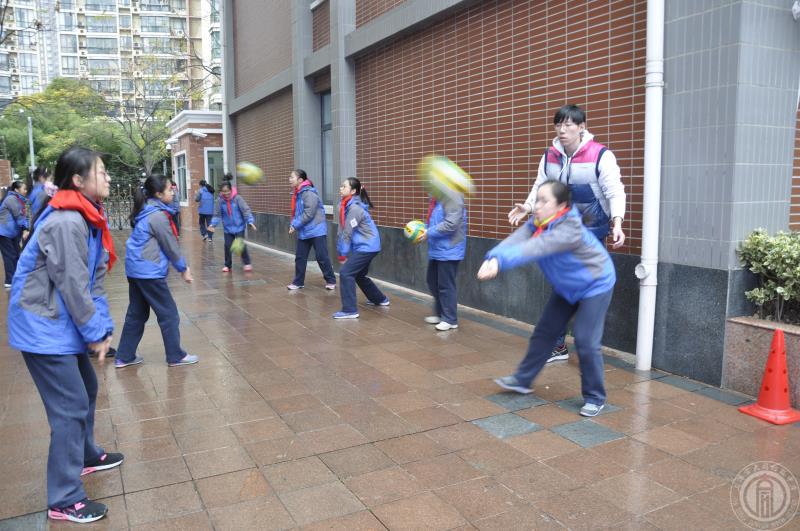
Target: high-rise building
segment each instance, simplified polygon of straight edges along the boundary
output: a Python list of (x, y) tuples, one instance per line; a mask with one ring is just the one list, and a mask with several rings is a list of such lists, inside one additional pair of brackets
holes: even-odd
[(29, 95), (42, 90), (56, 77), (85, 79), (110, 101), (118, 103), (120, 113), (152, 109), (153, 105), (169, 100), (177, 111), (184, 108), (203, 109), (220, 107), (219, 87), (220, 49), (218, 0), (9, 0), (3, 23), (4, 39), (0, 47), (0, 102), (7, 102), (20, 95)]

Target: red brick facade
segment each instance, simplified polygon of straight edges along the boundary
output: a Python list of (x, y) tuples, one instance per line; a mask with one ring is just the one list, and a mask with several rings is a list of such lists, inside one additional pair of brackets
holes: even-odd
[(795, 144), (793, 164), (793, 171), (791, 191), (789, 225), (790, 230), (795, 231), (800, 231), (800, 109), (798, 109), (796, 130), (795, 135)]
[(406, 1), (407, 0), (357, 0), (356, 9), (356, 26), (359, 27), (378, 17)]
[(327, 0), (313, 11), (312, 18), (313, 31), (312, 44), (313, 51), (317, 51), (330, 43), (330, 2)]
[[(222, 133), (210, 133), (204, 138), (199, 138), (189, 134), (182, 135), (177, 144), (173, 145), (173, 171), (176, 167), (175, 156), (183, 151), (186, 156), (187, 179), (189, 184), (187, 201), (189, 205), (181, 207), (181, 217), (182, 227), (197, 229), (198, 217), (198, 204), (194, 202), (194, 195), (199, 189), (199, 182), (205, 179), (205, 148), (222, 148)], [(192, 124), (191, 128), (204, 129), (221, 129), (220, 124)]]
[[(462, 11), (426, 29), (373, 50), (356, 60), (357, 173), (367, 185), (376, 207), (373, 214), (378, 224), (398, 227), (424, 215), (427, 202), (415, 175), (415, 166), (422, 156), (433, 151), (450, 157), (472, 174), (480, 191), (469, 201), (470, 235), (500, 239), (510, 232), (505, 215), (514, 202), (525, 198), (536, 175), (539, 159), (554, 135), (551, 127), (552, 115), (563, 103), (575, 103), (587, 109), (589, 130), (617, 155), (628, 197), (627, 214), (624, 228), (629, 240), (622, 252), (635, 253), (640, 249), (643, 173), (646, 0), (626, 0), (573, 2), (532, 2), (525, 0), (486, 2)], [(359, 2), (359, 11), (379, 4), (385, 6), (393, 2)]]
[(291, 42), (291, 3), (284, 1), (255, 1), (251, 2), (238, 2), (233, 12), (233, 20), (235, 89), (234, 93), (238, 97), (291, 66), (292, 51)]
[(0, 186), (7, 186), (11, 184), (13, 172), (10, 161), (5, 159), (0, 159)]
[(255, 212), (288, 214), (290, 188), (287, 177), (294, 168), (292, 90), (287, 90), (235, 117), (234, 122), (236, 154), (236, 160), (250, 162), (262, 168), (266, 178), (262, 183), (251, 186), (239, 186), (239, 192)]

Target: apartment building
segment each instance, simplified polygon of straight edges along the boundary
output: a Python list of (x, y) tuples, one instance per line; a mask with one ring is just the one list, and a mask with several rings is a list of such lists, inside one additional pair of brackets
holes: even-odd
[(11, 0), (2, 25), (7, 36), (0, 47), (0, 104), (20, 95), (30, 95), (43, 89), (55, 77), (69, 77), (89, 80), (93, 87), (111, 101), (118, 102), (120, 112), (132, 113), (136, 110), (150, 110), (155, 103), (171, 98), (175, 109), (220, 107), (219, 84), (220, 51), (219, 44), (219, 13), (216, 0)]

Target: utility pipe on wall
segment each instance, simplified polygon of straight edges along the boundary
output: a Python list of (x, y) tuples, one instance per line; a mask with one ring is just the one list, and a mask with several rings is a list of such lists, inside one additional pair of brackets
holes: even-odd
[(644, 192), (641, 261), (635, 268), (635, 273), (640, 282), (636, 356), (636, 370), (651, 370), (655, 319), (657, 281), (661, 175), (661, 150), (662, 138), (664, 50), (664, 0), (648, 0), (647, 5), (645, 135), (644, 158)]

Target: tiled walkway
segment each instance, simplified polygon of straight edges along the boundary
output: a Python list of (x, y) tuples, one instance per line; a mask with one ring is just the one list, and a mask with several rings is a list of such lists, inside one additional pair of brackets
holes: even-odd
[[(530, 397), (499, 393), (491, 378), (510, 373), (524, 351), (527, 332), (508, 321), (463, 315), (459, 330), (438, 334), (422, 322), (428, 303), (390, 290), (390, 308), (360, 306), (360, 320), (336, 322), (329, 317), (339, 306), (339, 294), (325, 291), (315, 265), (311, 265), (306, 290), (287, 293), (293, 262), (286, 257), (254, 250), (255, 273), (245, 278), (238, 263), (232, 275), (220, 274), (222, 242), (204, 246), (195, 232), (184, 234), (196, 282), (189, 288), (173, 273), (171, 283), (181, 312), (184, 347), (202, 358), (199, 365), (167, 369), (156, 321), (151, 318), (141, 350), (145, 364), (116, 371), (111, 364), (98, 368), (102, 383), (98, 404), (96, 434), (107, 450), (123, 451), (127, 459), (120, 468), (85, 477), (88, 493), (110, 505), (109, 517), (92, 526), (114, 529), (384, 529), (702, 529), (745, 529), (730, 507), (731, 482), (741, 468), (755, 461), (776, 461), (800, 476), (800, 427), (775, 427), (737, 412), (733, 405), (744, 398), (659, 372), (641, 374), (612, 358), (605, 373), (611, 407), (593, 421), (578, 417), (579, 375), (574, 359), (546, 367)], [(45, 529), (45, 464), (50, 435), (41, 402), (19, 354), (8, 349), (3, 328), (0, 362), (1, 423), (0, 433), (0, 529)], [(128, 292), (121, 263), (107, 285), (116, 322), (121, 329)], [(784, 528), (800, 529), (800, 516)]]

